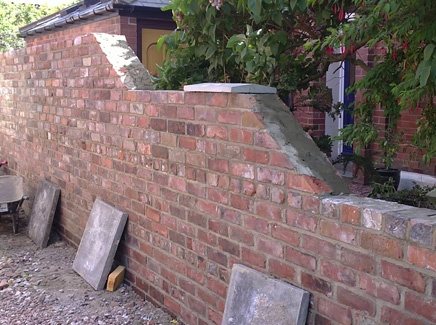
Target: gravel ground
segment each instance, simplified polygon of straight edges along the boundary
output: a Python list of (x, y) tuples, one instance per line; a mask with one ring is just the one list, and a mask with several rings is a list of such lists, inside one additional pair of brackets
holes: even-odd
[(50, 245), (44, 249), (38, 249), (26, 235), (25, 220), (20, 220), (20, 233), (16, 235), (12, 233), (12, 225), (9, 216), (2, 216), (0, 220), (0, 324), (24, 324), (29, 325), (38, 324), (100, 324), (130, 324), (155, 325), (180, 324), (167, 314), (142, 299), (124, 284), (114, 292), (109, 292), (105, 290), (96, 291), (82, 278), (72, 270), (72, 265), (76, 251), (61, 241)]

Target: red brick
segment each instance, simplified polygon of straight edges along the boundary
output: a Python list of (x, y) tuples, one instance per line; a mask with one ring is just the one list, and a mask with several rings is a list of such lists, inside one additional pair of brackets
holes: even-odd
[(326, 220), (321, 220), (320, 227), (320, 234), (327, 237), (343, 242), (354, 245), (356, 240), (357, 233), (356, 229), (353, 228), (347, 225), (341, 225), (335, 222), (331, 222)]
[(217, 205), (212, 202), (202, 201), (198, 201), (197, 206), (199, 210), (211, 216), (218, 216), (219, 214), (219, 210), (217, 206)]
[(249, 198), (242, 196), (234, 194), (231, 194), (230, 197), (230, 205), (234, 208), (239, 210), (246, 211), (250, 212), (253, 211), (253, 200)]
[(241, 120), (241, 112), (239, 111), (226, 110), (228, 109), (224, 110), (221, 110), (218, 114), (218, 122), (226, 124), (232, 124), (239, 125)]
[(370, 295), (391, 303), (398, 305), (400, 301), (400, 293), (397, 287), (387, 284), (371, 277), (368, 274), (362, 273), (359, 277), (360, 280), (359, 285), (360, 288)]
[(259, 251), (276, 257), (283, 258), (283, 248), (281, 244), (276, 242), (276, 241), (270, 239), (259, 237), (256, 240), (256, 245)]
[(409, 262), (423, 268), (428, 269), (435, 271), (436, 271), (436, 255), (434, 252), (427, 249), (415, 246), (409, 246), (407, 252), (407, 258)]
[(196, 149), (196, 144), (197, 146), (196, 139), (189, 137), (181, 137), (183, 136), (179, 137), (179, 147), (183, 149), (194, 150)]
[(227, 205), (229, 201), (228, 194), (228, 192), (223, 190), (212, 188), (208, 188), (207, 191), (207, 198), (212, 201), (218, 203)]
[(273, 224), (271, 228), (271, 236), (293, 246), (298, 246), (299, 244), (299, 233), (290, 229), (279, 224)]
[[(216, 122), (216, 110), (212, 108), (206, 107), (195, 107), (195, 120), (199, 121)], [(195, 93), (193, 93), (186, 94), (187, 96), (185, 99), (186, 103), (189, 104), (187, 100), (188, 100), (188, 96), (190, 97)], [(197, 105), (202, 105), (199, 103), (191, 103)], [(197, 94), (199, 95), (203, 95), (204, 97), (204, 94)]]
[(182, 107), (177, 107), (177, 118), (181, 119), (194, 120), (195, 116), (194, 108), (190, 107), (180, 106)]
[(342, 207), (342, 214), (341, 212), (342, 218), (341, 217), (342, 222), (343, 222), (355, 225), (359, 225), (360, 223), (360, 213), (359, 208), (356, 207), (351, 205), (343, 204)]
[(227, 223), (220, 221), (222, 220), (216, 220), (212, 219), (208, 221), (209, 230), (224, 236), (228, 237), (229, 227)]
[(405, 309), (415, 314), (423, 317), (431, 321), (433, 324), (436, 323), (436, 312), (435, 314), (436, 307), (436, 303), (434, 300), (430, 300), (421, 296), (419, 296), (410, 292), (406, 292), (405, 299)]
[(271, 258), (268, 261), (268, 273), (279, 277), (287, 280), (294, 281), (297, 273), (294, 267), (288, 264), (283, 263), (281, 260), (275, 260)]
[(294, 264), (301, 266), (305, 269), (307, 270), (314, 271), (316, 267), (316, 259), (315, 257), (308, 254), (303, 253), (291, 247), (286, 247), (285, 250), (285, 260), (286, 260)]
[(343, 307), (333, 302), (322, 297), (319, 297), (317, 301), (317, 308), (318, 312), (336, 321), (342, 325), (352, 325), (352, 320), (351, 309)]
[(386, 306), (383, 306), (382, 309), (380, 321), (384, 324), (397, 325), (428, 325), (428, 323), (420, 321), (406, 314), (401, 311), (396, 310)]
[(151, 148), (151, 153), (153, 157), (157, 158), (168, 159), (169, 155), (169, 153), (168, 148), (156, 145), (152, 145)]
[(246, 163), (237, 163), (235, 162), (231, 164), (230, 169), (232, 175), (238, 176), (244, 178), (250, 179), (254, 179), (254, 166), (250, 164)]
[(235, 145), (229, 145), (227, 142), (226, 144), (222, 143), (218, 143), (217, 146), (217, 155), (222, 157), (226, 157), (235, 159), (239, 159), (240, 157), (240, 153), (241, 149), (239, 146)]
[(285, 203), (286, 196), (284, 191), (275, 187), (271, 189), (271, 201), (275, 203), (281, 204)]
[(269, 222), (266, 220), (247, 215), (245, 215), (244, 218), (244, 225), (246, 229), (250, 229), (264, 234), (268, 234), (269, 230)]
[(208, 161), (207, 165), (209, 169), (217, 172), (224, 173), (228, 173), (229, 169), (229, 161), (224, 159), (213, 158), (209, 158)]
[(309, 215), (302, 214), (298, 212), (291, 209), (286, 210), (286, 221), (290, 226), (295, 227), (313, 232), (316, 230), (317, 226), (317, 218), (314, 217)]
[(197, 287), (197, 296), (208, 305), (216, 307), (217, 303), (217, 297), (213, 294), (207, 290), (202, 289), (204, 288), (199, 287), (198, 289)]
[(254, 145), (260, 147), (271, 149), (279, 149), (279, 147), (275, 141), (268, 132), (256, 132), (254, 138)]
[(320, 210), (320, 202), (319, 198), (312, 196), (303, 196), (303, 201), (302, 206), (303, 210), (307, 211), (314, 214), (318, 214)]
[(373, 234), (365, 231), (361, 233), (361, 237), (360, 241), (361, 243), (361, 247), (377, 254), (381, 255), (395, 259), (403, 259), (403, 253), (402, 246), (400, 242), (395, 240), (380, 236), (379, 234)]
[(304, 288), (308, 289), (310, 291), (314, 291), (322, 293), (331, 298), (333, 291), (331, 283), (323, 279), (317, 277), (313, 275), (302, 272), (301, 275), (301, 282)]
[(287, 169), (292, 170), (295, 168), (294, 167), (290, 162), (286, 155), (281, 152), (270, 152), (270, 163), (269, 161), (270, 166), (286, 168)]
[(222, 126), (211, 125), (206, 127), (206, 136), (210, 138), (225, 140), (229, 139), (228, 138), (228, 132), (227, 128)]
[(210, 105), (210, 106), (225, 107), (227, 106), (228, 98), (228, 94), (226, 93), (206, 93), (206, 103)]
[(349, 266), (357, 270), (370, 274), (376, 274), (376, 263), (374, 257), (370, 255), (365, 254), (355, 251), (343, 248), (342, 247), (341, 256), (341, 261), (344, 265)]
[(219, 296), (223, 298), (227, 297), (226, 296), (227, 286), (223, 283), (220, 281), (218, 281), (211, 277), (209, 277), (207, 278), (206, 287), (209, 289), (214, 292)]
[(254, 250), (249, 249), (244, 247), (242, 247), (241, 256), (242, 256), (242, 260), (254, 266), (265, 268), (266, 262), (266, 256)]
[(240, 249), (239, 245), (235, 243), (224, 238), (219, 238), (218, 241), (218, 247), (224, 252), (228, 253), (237, 257), (240, 257)]
[(187, 184), (186, 186), (186, 181), (182, 178), (175, 176), (170, 175), (168, 185), (174, 190), (180, 191), (182, 192), (186, 192)]
[(336, 247), (333, 243), (327, 242), (318, 238), (306, 235), (302, 235), (302, 247), (307, 250), (311, 251), (321, 256), (322, 257), (330, 259), (335, 259), (336, 257)]
[(146, 214), (147, 218), (148, 218), (156, 222), (160, 222), (160, 212), (156, 210), (149, 207), (147, 207), (146, 210)]
[(259, 167), (258, 169), (257, 167), (257, 180), (261, 182), (269, 182), (273, 184), (280, 185), (284, 185), (285, 172), (276, 169), (272, 169), (263, 167)]
[(356, 273), (350, 269), (344, 267), (344, 266), (331, 263), (326, 261), (321, 261), (321, 274), (326, 277), (330, 278), (336, 282), (339, 282), (351, 287), (354, 287), (356, 284)]
[(231, 128), (229, 134), (229, 141), (247, 144), (251, 145), (252, 143), (253, 145), (253, 132), (248, 130), (244, 130), (233, 128)]
[(257, 202), (256, 207), (256, 214), (260, 217), (261, 217), (265, 218), (269, 220), (282, 221), (282, 208), (279, 206), (264, 202)]
[(230, 238), (247, 246), (253, 246), (254, 244), (254, 235), (248, 231), (244, 229), (234, 227), (230, 227)]
[(150, 125), (153, 130), (158, 131), (167, 131), (167, 121), (164, 119), (152, 118), (150, 121)]
[(171, 312), (179, 314), (181, 309), (180, 306), (180, 304), (178, 302), (167, 295), (165, 295), (164, 300), (164, 304)]
[(301, 209), (302, 205), (302, 198), (301, 194), (296, 193), (292, 192), (289, 192), (288, 195), (288, 205), (294, 208)]
[(196, 182), (189, 182), (188, 180), (186, 188), (187, 192), (188, 193), (196, 197), (201, 198), (205, 198), (206, 196), (206, 188), (203, 184), (199, 184)]
[(171, 133), (178, 134), (186, 134), (186, 126), (185, 122), (176, 121), (172, 121), (170, 120), (166, 123), (168, 123), (168, 127), (167, 131)]
[(354, 292), (344, 288), (338, 286), (337, 291), (337, 300), (341, 303), (354, 309), (355, 310), (359, 310), (367, 312), (369, 316), (374, 316), (376, 309), (375, 303), (374, 301)]
[(394, 282), (411, 289), (417, 292), (423, 293), (425, 290), (426, 282), (424, 276), (416, 271), (409, 268), (405, 268), (401, 266), (385, 261), (381, 261), (381, 273), (383, 278), (388, 279)]
[(241, 125), (245, 127), (260, 129), (263, 129), (265, 126), (263, 122), (263, 119), (260, 114), (258, 114), (250, 112), (243, 112), (241, 118)]
[(304, 175), (300, 175), (292, 173), (288, 173), (286, 179), (286, 184), (288, 188), (315, 194), (319, 194), (328, 193), (332, 192), (332, 189), (327, 184), (322, 181), (310, 176)]
[(208, 310), (208, 320), (213, 323), (210, 324), (214, 324), (218, 325), (222, 324), (223, 319), (223, 315), (218, 313), (212, 309), (210, 307)]
[(196, 124), (188, 123), (186, 128), (187, 130), (186, 134), (191, 136), (198, 137), (203, 137), (205, 134), (205, 126), (202, 124)]
[(260, 150), (247, 148), (244, 148), (242, 154), (243, 154), (243, 158), (244, 160), (261, 164), (267, 164), (267, 163), (269, 159), (269, 155), (267, 151)]

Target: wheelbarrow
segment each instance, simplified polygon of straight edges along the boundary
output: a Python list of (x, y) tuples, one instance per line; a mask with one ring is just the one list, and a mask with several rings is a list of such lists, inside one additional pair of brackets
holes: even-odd
[[(18, 222), (19, 214), (22, 204), (24, 200), (28, 200), (28, 197), (23, 194), (23, 181), (21, 177), (9, 175), (5, 175), (0, 177), (0, 215), (11, 215), (13, 220), (13, 231), (15, 234), (18, 233)], [(0, 166), (6, 164), (5, 162), (2, 162)]]

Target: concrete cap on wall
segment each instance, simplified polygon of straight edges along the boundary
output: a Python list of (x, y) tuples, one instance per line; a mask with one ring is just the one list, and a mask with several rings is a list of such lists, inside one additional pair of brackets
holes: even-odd
[(200, 84), (188, 85), (184, 86), (184, 92), (199, 92), (222, 93), (235, 93), (258, 94), (276, 94), (277, 90), (273, 87), (247, 83), (204, 83)]

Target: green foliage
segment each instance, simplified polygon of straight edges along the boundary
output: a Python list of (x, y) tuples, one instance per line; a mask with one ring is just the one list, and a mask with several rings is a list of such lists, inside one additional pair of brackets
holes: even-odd
[(365, 180), (370, 180), (375, 179), (379, 176), (375, 170), (375, 167), (370, 158), (360, 155), (352, 153), (353, 154), (343, 154), (339, 155), (336, 159), (332, 161), (332, 165), (342, 164), (343, 168), (343, 173), (345, 173), (349, 165), (352, 163), (354, 164), (353, 169), (353, 178), (356, 178), (358, 173), (361, 172), (363, 173)]
[(11, 3), (0, 0), (0, 52), (5, 52), (24, 47), (25, 43), (23, 39), (17, 37), (19, 28), (57, 11), (61, 9), (60, 7), (49, 7), (46, 5), (39, 5), (19, 3)]
[(370, 197), (412, 206), (422, 208), (436, 209), (436, 207), (428, 200), (427, 193), (436, 188), (436, 186), (421, 186), (415, 183), (411, 189), (405, 189), (400, 191), (396, 191), (393, 185), (394, 181), (392, 180), (384, 184), (374, 183), (371, 184), (371, 191), (368, 196)]
[[(308, 6), (306, 0), (216, 0), (211, 3), (206, 0), (174, 0), (164, 9), (172, 10), (178, 29), (170, 35), (166, 35), (159, 41), (160, 45), (164, 44), (168, 58), (160, 68), (160, 77), (155, 79), (155, 87), (161, 89), (180, 89), (183, 85), (199, 82), (250, 82), (277, 87), (280, 96), (308, 89), (311, 81), (316, 80), (327, 71), (330, 62), (342, 59), (321, 48), (315, 49), (308, 55), (306, 49), (308, 43), (329, 33), (329, 28), (338, 27), (340, 22), (333, 12), (333, 8), (328, 9), (321, 5)], [(315, 23), (319, 23), (319, 27), (314, 28)], [(324, 104), (320, 109), (326, 109)], [(331, 101), (327, 107), (331, 107)]]
[[(356, 106), (355, 115), (357, 119), (354, 127), (348, 127), (343, 133), (343, 139), (348, 143), (353, 143), (359, 149), (380, 138), (386, 138), (381, 144), (385, 165), (389, 167), (392, 163), (392, 153), (398, 152), (398, 146), (401, 141), (401, 133), (396, 129), (402, 110), (413, 110), (417, 107), (425, 106), (412, 142), (418, 148), (427, 150), (424, 160), (427, 164), (432, 157), (436, 157), (436, 118), (434, 98), (436, 94), (436, 22), (433, 18), (436, 8), (436, 2), (425, 0), (354, 0), (347, 4), (338, 1), (336, 5), (344, 12), (352, 14), (352, 19), (344, 19), (343, 24), (325, 37), (312, 41), (312, 49), (319, 47), (342, 48), (345, 57), (354, 55), (356, 49), (366, 46), (376, 50), (375, 67), (369, 66), (358, 59), (354, 61), (366, 70), (366, 76), (353, 87), (354, 91), (364, 91), (364, 102)], [(384, 115), (387, 119), (387, 127), (383, 130), (379, 130), (372, 119), (375, 105), (380, 105), (384, 110)], [(311, 3), (325, 4), (330, 2), (322, 0), (307, 0)], [(379, 50), (384, 47), (384, 52)]]

